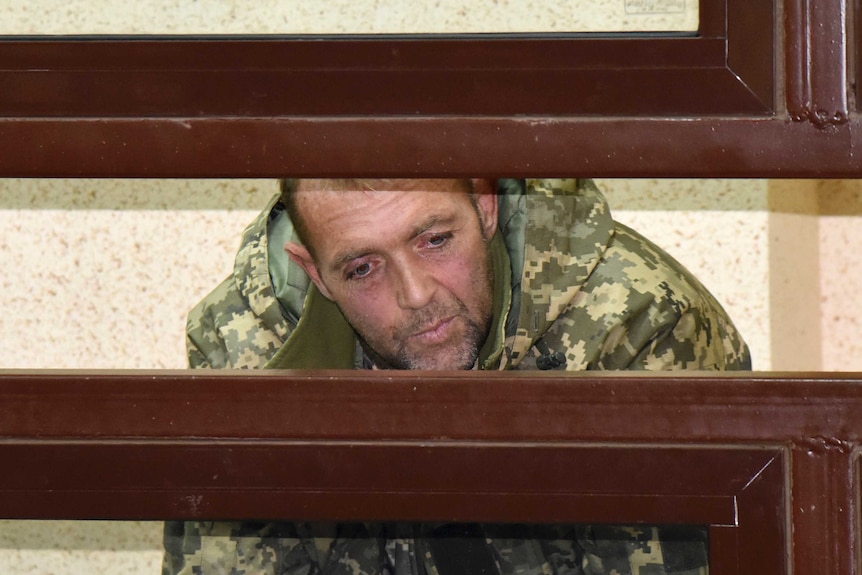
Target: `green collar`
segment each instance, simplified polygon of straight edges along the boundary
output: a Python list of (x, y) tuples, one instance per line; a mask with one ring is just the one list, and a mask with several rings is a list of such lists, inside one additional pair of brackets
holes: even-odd
[(302, 314), (295, 328), (282, 346), (264, 367), (273, 369), (352, 369), (355, 347), (355, 334), (335, 304), (323, 296), (315, 286), (311, 283)]
[(510, 310), (512, 294), (512, 273), (509, 255), (500, 233), (498, 231), (491, 240), (491, 253), (494, 272), (494, 310), (492, 326), (488, 337), (480, 350), (478, 361), (479, 369), (485, 370), (498, 368), (504, 347), (506, 318)]
[[(355, 334), (335, 304), (323, 296), (312, 283), (299, 321), (282, 346), (264, 367), (271, 369), (350, 369), (354, 367), (355, 352), (357, 348)], [(511, 267), (508, 253), (500, 233), (496, 233), (491, 242), (492, 263), (494, 270), (494, 318), (489, 336), (480, 350), (478, 364), (480, 369), (496, 369), (499, 364), (505, 339), (505, 320), (511, 304)]]

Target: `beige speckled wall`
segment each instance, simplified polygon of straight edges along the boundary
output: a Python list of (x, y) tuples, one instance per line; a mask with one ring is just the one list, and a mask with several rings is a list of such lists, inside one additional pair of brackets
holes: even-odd
[(5, 269), (17, 271), (3, 275), (0, 284), (5, 302), (14, 312), (0, 316), (0, 343), (8, 351), (0, 361), (0, 367), (117, 368), (184, 368), (184, 328), (186, 311), (232, 269), (232, 255), (243, 227), (277, 189), (275, 180), (175, 181), (131, 180), (0, 180), (0, 223), (5, 237), (0, 252)]
[[(185, 311), (229, 272), (240, 231), (277, 188), (273, 180), (193, 181), (109, 180), (0, 180), (0, 282), (6, 311), (0, 318), (1, 368), (171, 368), (184, 366), (183, 331)], [(648, 180), (601, 180), (618, 219), (642, 231), (677, 257), (708, 285), (733, 315), (753, 349), (756, 369), (862, 369), (862, 251), (854, 247), (862, 241), (862, 189), (858, 182), (811, 182)], [(0, 0), (0, 34), (388, 32), (579, 30), (693, 30), (698, 15), (682, 0), (597, 0), (542, 2), (527, 0), (447, 0), (435, 3), (441, 11), (430, 15), (410, 0), (334, 0), (328, 2), (293, 0), (144, 0), (130, 3), (123, 0)], [(0, 521), (0, 574), (158, 574), (161, 555), (160, 522), (49, 522)]]
[(830, 371), (862, 371), (862, 248), (862, 180), (846, 181), (826, 181), (817, 183), (820, 257), (820, 288), (821, 292), (820, 323), (823, 338), (822, 357), (822, 369)]

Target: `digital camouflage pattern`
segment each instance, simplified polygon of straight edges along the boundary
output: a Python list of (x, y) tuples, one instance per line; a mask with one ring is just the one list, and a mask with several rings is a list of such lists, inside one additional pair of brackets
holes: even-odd
[(749, 351), (729, 318), (715, 299), (686, 269), (646, 238), (612, 220), (607, 204), (591, 180), (527, 180), (526, 211), (529, 215), (521, 289), (522, 295), (517, 332), (506, 341), (511, 363), (503, 366), (533, 369), (540, 352), (534, 345), (541, 338), (551, 350), (565, 352), (568, 370), (683, 369), (705, 370), (750, 369)]
[[(184, 524), (173, 522), (166, 527), (164, 573), (250, 575), (446, 575), (452, 573), (464, 575), (500, 574), (507, 575), (708, 575), (707, 537), (706, 528), (673, 526), (621, 527), (616, 526), (526, 525), (486, 525), (364, 524), (360, 523), (336, 524), (227, 522), (197, 522)], [(444, 560), (453, 556), (460, 565)]]
[(244, 231), (232, 274), (189, 313), (187, 331), (187, 346), (190, 368), (262, 368), (281, 346), (296, 323), (286, 318), (276, 297), (270, 277), (267, 234), (269, 215), (275, 204), (276, 196), (257, 219)]
[[(501, 182), (497, 262), (507, 261), (506, 270), (495, 269), (497, 285), (506, 297), (495, 299), (497, 320), (502, 332), (480, 366), (484, 369), (536, 369), (549, 367), (547, 357), (565, 358), (559, 370), (720, 370), (751, 369), (748, 349), (729, 318), (710, 293), (676, 261), (637, 233), (613, 221), (606, 202), (591, 180), (534, 179)], [(233, 274), (190, 312), (187, 333), (191, 368), (350, 367), (360, 365), (352, 333), (335, 307), (321, 296), (281, 247), (292, 231), (276, 198), (245, 231)], [(438, 569), (440, 551), (429, 526), (267, 524), (190, 522), (166, 524), (164, 573), (253, 575), (348, 574), (450, 575)], [(544, 575), (691, 575), (707, 573), (706, 533), (700, 528), (583, 526), (484, 526), (473, 552), (489, 556), (495, 572)]]

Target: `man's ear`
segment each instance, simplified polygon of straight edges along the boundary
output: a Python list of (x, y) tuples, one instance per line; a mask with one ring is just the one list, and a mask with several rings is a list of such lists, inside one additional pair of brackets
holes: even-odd
[(316, 263), (308, 250), (304, 245), (293, 242), (286, 242), (285, 249), (292, 261), (299, 265), (306, 273), (322, 294), (328, 299), (332, 299), (331, 294), (322, 281)]
[(486, 237), (490, 239), (495, 234), (498, 223), (498, 197), (496, 191), (494, 180), (482, 179), (474, 179), (473, 186), (477, 207), (479, 211), (481, 224)]

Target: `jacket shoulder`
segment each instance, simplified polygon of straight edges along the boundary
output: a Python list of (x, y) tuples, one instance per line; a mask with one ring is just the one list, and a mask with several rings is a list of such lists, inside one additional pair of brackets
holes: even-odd
[(193, 308), (188, 314), (186, 331), (189, 366), (193, 368), (261, 368), (276, 352), (283, 342), (282, 338), (275, 332), (251, 309), (247, 300), (235, 284), (233, 277), (228, 277)]
[(716, 370), (750, 369), (750, 356), (747, 346), (723, 307), (688, 270), (663, 250), (635, 231), (616, 223), (611, 241), (571, 304), (560, 316), (548, 332), (559, 338), (567, 354), (575, 360), (572, 369), (634, 369), (667, 370), (671, 369)]

